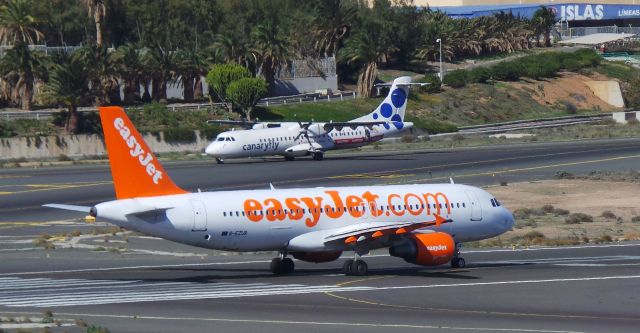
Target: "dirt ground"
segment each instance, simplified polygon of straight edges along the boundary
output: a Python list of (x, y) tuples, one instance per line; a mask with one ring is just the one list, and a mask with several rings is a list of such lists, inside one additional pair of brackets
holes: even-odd
[[(583, 222), (579, 224), (565, 224), (565, 216), (554, 214), (548, 214), (520, 219), (516, 219), (516, 228), (500, 237), (505, 240), (524, 235), (532, 231), (537, 231), (552, 239), (574, 238), (595, 240), (607, 235), (614, 240), (623, 240), (640, 239), (640, 222), (631, 222), (632, 217), (640, 216), (640, 183), (587, 180), (546, 180), (542, 181), (519, 183), (513, 183), (506, 186), (494, 186), (487, 188), (490, 193), (494, 194), (503, 205), (513, 211), (519, 208), (528, 208), (533, 209), (540, 208), (545, 205), (552, 205), (556, 208), (566, 209), (573, 213), (582, 213), (590, 215), (594, 218), (594, 222)], [(602, 217), (604, 211), (611, 211), (616, 217)]]
[(547, 80), (537, 81), (533, 81), (535, 87), (532, 92), (531, 83), (511, 83), (514, 87), (531, 93), (532, 98), (542, 105), (553, 105), (557, 103), (565, 101), (573, 103), (579, 109), (598, 109), (604, 112), (611, 112), (619, 109), (607, 103), (595, 95), (591, 89), (586, 85), (585, 81), (611, 80), (605, 77), (589, 77), (574, 73), (560, 73), (558, 78)]

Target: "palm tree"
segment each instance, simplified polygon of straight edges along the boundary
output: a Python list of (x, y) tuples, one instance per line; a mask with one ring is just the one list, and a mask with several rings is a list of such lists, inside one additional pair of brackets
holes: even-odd
[[(551, 8), (541, 6), (534, 14), (531, 20), (531, 23), (535, 32), (537, 36), (544, 35), (544, 45), (548, 47), (551, 46), (550, 37), (551, 31), (553, 27), (557, 22), (556, 15)], [(539, 46), (539, 37), (537, 40)]]
[(124, 84), (124, 104), (130, 106), (141, 99), (140, 92), (140, 83), (143, 77), (144, 67), (139, 50), (132, 44), (126, 44), (119, 47), (112, 55), (112, 62), (118, 75)]
[(259, 70), (269, 86), (269, 94), (272, 95), (274, 91), (275, 76), (282, 67), (286, 68), (288, 62), (294, 55), (292, 44), (280, 27), (276, 24), (272, 22), (268, 22), (257, 25), (251, 32), (251, 38), (253, 46), (251, 50), (257, 60)]
[(365, 20), (362, 25), (360, 30), (349, 38), (346, 43), (345, 47), (341, 49), (340, 57), (344, 59), (348, 63), (360, 63), (364, 64), (362, 72), (358, 75), (357, 92), (360, 97), (370, 97), (377, 74), (378, 63), (385, 61), (385, 57), (388, 52), (393, 52), (394, 46), (388, 41), (380, 23), (373, 21)]
[(334, 56), (339, 48), (341, 41), (346, 37), (350, 30), (358, 11), (357, 5), (353, 1), (347, 0), (325, 0), (316, 3), (313, 24), (313, 34), (315, 38), (315, 51), (326, 56)]
[[(183, 49), (177, 51), (175, 55), (176, 69), (176, 79), (180, 81), (183, 87), (183, 95), (185, 101), (189, 101), (202, 98), (202, 82), (201, 78), (208, 66), (202, 54), (194, 50), (187, 50)], [(196, 91), (198, 92), (198, 96), (195, 96)]]
[(27, 0), (6, 0), (0, 8), (0, 41), (4, 44), (19, 44), (17, 43), (33, 44), (34, 40), (38, 41), (44, 37), (43, 33), (39, 31), (36, 27), (37, 20), (29, 13), (30, 9)]
[(142, 60), (144, 67), (152, 86), (152, 92), (151, 94), (154, 101), (166, 100), (167, 96), (167, 84), (174, 78), (175, 70), (175, 59), (174, 52), (170, 52), (159, 46), (148, 49), (146, 49), (142, 56)]
[(85, 6), (87, 7), (89, 16), (93, 16), (95, 24), (96, 30), (96, 45), (101, 48), (103, 44), (103, 21), (106, 14), (106, 7), (105, 0), (84, 0)]
[(66, 107), (69, 113), (66, 124), (66, 130), (72, 133), (76, 133), (78, 129), (78, 118), (77, 107), (81, 105), (92, 95), (89, 86), (90, 79), (88, 73), (84, 69), (86, 65), (79, 57), (73, 56), (64, 61), (53, 65), (48, 82), (44, 85), (43, 94), (44, 100), (50, 103), (54, 103)]
[(114, 104), (120, 103), (120, 92), (117, 72), (113, 62), (112, 57), (106, 48), (90, 44), (83, 47), (74, 54), (85, 66), (85, 70), (88, 74), (91, 84), (91, 89), (95, 97), (95, 103), (99, 105)]
[(0, 62), (0, 73), (6, 82), (8, 82), (13, 92), (13, 101), (19, 100), (23, 110), (31, 110), (34, 81), (36, 77), (43, 75), (43, 56), (37, 52), (32, 52), (27, 45), (23, 43), (19, 43), (5, 53)]

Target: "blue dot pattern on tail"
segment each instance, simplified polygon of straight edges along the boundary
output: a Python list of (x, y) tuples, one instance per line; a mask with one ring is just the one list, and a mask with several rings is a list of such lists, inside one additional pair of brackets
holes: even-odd
[(406, 98), (406, 93), (401, 89), (396, 89), (392, 92), (391, 97), (392, 104), (397, 108), (401, 107), (405, 104)]
[(383, 103), (380, 108), (380, 112), (383, 117), (387, 118), (391, 117), (393, 113), (393, 109), (391, 105), (387, 103)]

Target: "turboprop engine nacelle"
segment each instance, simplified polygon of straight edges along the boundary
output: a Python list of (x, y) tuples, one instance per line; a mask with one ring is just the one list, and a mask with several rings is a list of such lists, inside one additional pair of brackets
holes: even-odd
[(426, 234), (415, 234), (410, 236), (403, 242), (389, 248), (390, 255), (402, 258), (407, 262), (425, 266), (434, 266), (447, 263), (454, 256), (455, 250), (455, 243), (453, 239), (449, 234), (441, 232)]

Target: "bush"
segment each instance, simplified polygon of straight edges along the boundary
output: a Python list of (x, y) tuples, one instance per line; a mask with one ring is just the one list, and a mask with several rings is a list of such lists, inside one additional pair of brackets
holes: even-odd
[(640, 223), (640, 216), (635, 216), (631, 218), (631, 222), (638, 223)]
[(185, 128), (177, 128), (171, 128), (163, 130), (164, 136), (164, 141), (168, 143), (189, 142), (196, 142), (196, 136), (194, 130)]
[(421, 87), (420, 86), (420, 91), (426, 93), (436, 93), (441, 91), (441, 82), (439, 78), (435, 75), (431, 74), (427, 74), (416, 81), (419, 83), (429, 83), (429, 85)]
[(574, 58), (564, 58), (562, 62), (562, 68), (563, 68), (568, 71), (572, 72), (576, 72), (582, 69), (583, 65), (580, 61)]
[(590, 215), (582, 213), (573, 213), (571, 214), (565, 218), (565, 223), (568, 224), (579, 224), (582, 222), (593, 222), (593, 217)]
[(465, 70), (453, 70), (455, 71), (448, 72), (444, 77), (443, 83), (453, 88), (460, 88), (464, 87), (467, 83), (468, 78), (467, 71)]
[(473, 83), (485, 83), (492, 78), (492, 73), (490, 69), (485, 67), (477, 67), (469, 71), (468, 76), (468, 82)]
[(545, 214), (550, 214), (554, 212), (554, 206), (552, 205), (546, 204), (548, 205), (544, 205), (541, 207)]
[(491, 67), (491, 71), (493, 74), (493, 78), (497, 80), (504, 81), (517, 81), (524, 73), (523, 69), (520, 63), (516, 61), (509, 61), (503, 62), (498, 64)]
[(609, 210), (606, 210), (602, 212), (601, 216), (608, 219), (615, 219), (617, 217), (613, 212)]
[(565, 171), (559, 171), (555, 173), (555, 178), (560, 179), (575, 179), (575, 175), (572, 173)]
[(557, 208), (556, 207), (552, 213), (558, 216), (565, 216), (570, 214), (570, 211), (565, 209)]
[(572, 55), (581, 63), (582, 67), (594, 67), (600, 64), (602, 59), (600, 55), (596, 51), (592, 49), (581, 49), (572, 53)]
[(513, 211), (513, 216), (517, 219), (525, 219), (530, 217), (532, 213), (532, 210), (529, 208), (518, 208)]
[(531, 231), (522, 236), (522, 238), (528, 241), (533, 241), (537, 239), (542, 239), (546, 238), (546, 236), (540, 232), (536, 231)]

